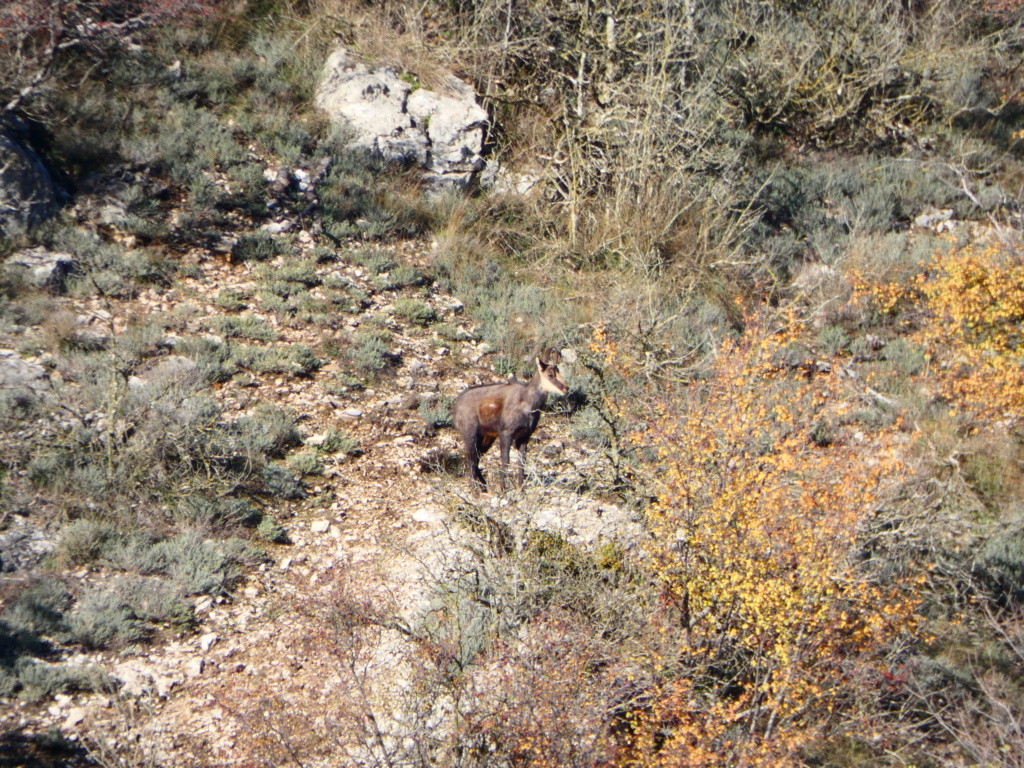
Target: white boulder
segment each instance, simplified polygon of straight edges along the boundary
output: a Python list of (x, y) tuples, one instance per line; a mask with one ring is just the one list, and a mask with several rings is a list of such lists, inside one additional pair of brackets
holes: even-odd
[(357, 59), (344, 49), (337, 49), (328, 59), (315, 95), (315, 103), (335, 124), (351, 133), (350, 148), (366, 150), (390, 163), (422, 168), (431, 187), (436, 190), (452, 188), (464, 189), (474, 184), (484, 185), (494, 177), (494, 164), (483, 158), (484, 140), (488, 116), (469, 85), (452, 77), (442, 92), (415, 86), (404, 80), (390, 67), (373, 67)]

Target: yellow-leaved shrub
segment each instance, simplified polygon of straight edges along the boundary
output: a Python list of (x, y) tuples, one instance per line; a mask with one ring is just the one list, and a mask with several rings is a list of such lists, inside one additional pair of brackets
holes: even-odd
[[(653, 660), (663, 671), (663, 686), (631, 714), (631, 762), (637, 766), (793, 765), (830, 738), (882, 739), (877, 700), (892, 687), (888, 656), (913, 626), (913, 605), (895, 585), (873, 582), (858, 558), (858, 534), (903, 470), (894, 448), (897, 428), (866, 435), (851, 418), (858, 394), (855, 380), (843, 376), (840, 362), (818, 359), (798, 344), (800, 324), (789, 317), (785, 332), (766, 328), (752, 318), (742, 340), (724, 343), (707, 378), (690, 385), (676, 402), (652, 405), (634, 439), (652, 458), (647, 467), (658, 498), (647, 515), (653, 542), (646, 553), (668, 604), (678, 612), (681, 628), (675, 657)], [(629, 371), (613, 344), (599, 340), (596, 349), (628, 376)]]

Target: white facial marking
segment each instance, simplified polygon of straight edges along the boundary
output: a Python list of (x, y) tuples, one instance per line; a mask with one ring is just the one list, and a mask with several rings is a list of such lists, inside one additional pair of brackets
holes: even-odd
[(545, 372), (541, 378), (541, 388), (546, 392), (557, 395), (563, 395), (567, 389), (562, 381), (559, 379), (551, 377)]

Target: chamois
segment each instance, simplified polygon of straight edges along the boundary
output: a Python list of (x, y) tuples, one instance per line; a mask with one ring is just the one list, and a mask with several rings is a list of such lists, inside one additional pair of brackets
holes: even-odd
[(527, 444), (539, 421), (540, 411), (549, 393), (559, 396), (565, 395), (568, 388), (558, 369), (561, 356), (556, 349), (547, 349), (536, 358), (537, 371), (528, 384), (514, 379), (508, 382), (471, 387), (460, 394), (453, 405), (453, 421), (462, 438), (466, 462), (466, 475), (476, 493), (487, 488), (479, 464), (480, 458), (497, 439), (501, 455), (500, 486), (505, 491), (505, 478), (508, 471), (510, 448), (514, 446), (520, 452), (516, 487), (522, 487)]

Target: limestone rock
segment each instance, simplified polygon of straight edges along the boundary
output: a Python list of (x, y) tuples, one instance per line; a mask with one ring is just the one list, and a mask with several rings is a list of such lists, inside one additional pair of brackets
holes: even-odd
[(954, 211), (951, 209), (941, 209), (924, 212), (914, 218), (914, 224), (923, 229), (934, 229), (938, 234), (954, 226)]
[(198, 657), (187, 660), (184, 666), (184, 673), (187, 678), (194, 678), (202, 676), (206, 668), (204, 658)]
[(389, 67), (374, 67), (359, 61), (344, 49), (338, 49), (329, 57), (315, 96), (315, 104), (327, 113), (331, 120), (351, 132), (350, 148), (366, 151), (389, 162), (409, 167), (420, 166), (433, 189), (440, 190), (453, 187), (461, 189), (493, 179), (496, 165), (483, 158), (484, 137), (488, 116), (469, 85), (452, 77), (442, 93), (423, 87), (415, 88)]
[(47, 536), (44, 531), (37, 527), (28, 524), (16, 525), (0, 534), (0, 573), (8, 573), (33, 567), (56, 548), (56, 542)]
[(26, 361), (12, 351), (0, 350), (0, 391), (3, 395), (8, 408), (31, 410), (41, 402), (49, 402), (55, 399), (49, 375), (42, 366)]
[(28, 283), (37, 288), (46, 288), (56, 291), (61, 288), (66, 277), (74, 271), (77, 265), (77, 259), (71, 254), (60, 252), (52, 252), (41, 246), (37, 246), (16, 252), (4, 261), (5, 271), (23, 274)]
[(87, 711), (81, 707), (75, 707), (68, 710), (65, 720), (62, 727), (65, 731), (71, 729), (82, 723), (86, 719)]

